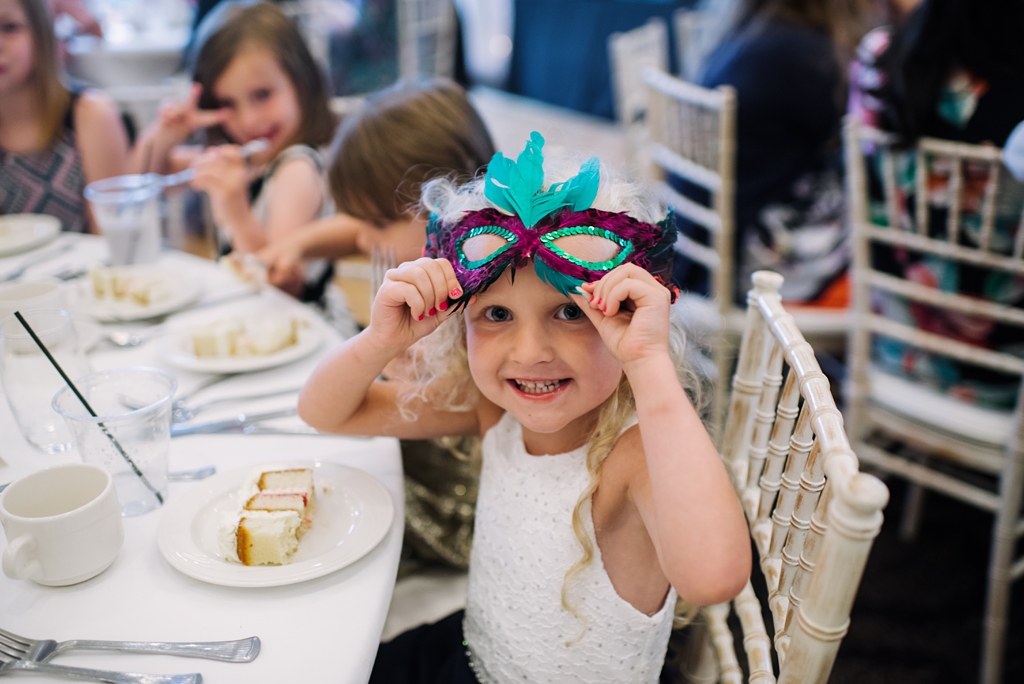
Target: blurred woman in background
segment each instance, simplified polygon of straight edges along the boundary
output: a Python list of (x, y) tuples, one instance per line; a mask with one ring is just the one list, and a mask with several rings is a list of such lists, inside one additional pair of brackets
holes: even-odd
[[(945, 228), (950, 198), (948, 165), (933, 162), (918, 170), (912, 147), (920, 136), (1003, 147), (1014, 128), (1024, 120), (1024, 43), (1019, 36), (1024, 23), (1024, 0), (923, 0), (902, 25), (878, 28), (863, 37), (851, 75), (850, 113), (863, 124), (895, 133), (907, 150), (894, 155), (897, 203), (902, 227), (912, 226), (915, 218), (917, 173), (927, 173), (929, 226)], [(1015, 405), (1020, 380), (924, 351), (891, 339), (879, 338), (873, 349), (874, 364), (891, 375), (908, 375), (964, 402), (1006, 409)], [(875, 247), (872, 256), (878, 268), (922, 285), (1024, 308), (1024, 279), (909, 251)], [(886, 316), (933, 333), (965, 341), (979, 347), (1020, 354), (1024, 348), (1019, 329), (968, 315), (955, 315), (878, 292), (872, 304)], [(1024, 187), (1003, 168), (999, 179), (1000, 197), (995, 209), (992, 249), (1008, 254), (1018, 231), (1023, 230)], [(982, 203), (990, 172), (988, 164), (963, 164), (960, 241), (975, 247), (980, 233)], [(888, 223), (884, 196), (871, 197), (870, 219), (881, 226)]]
[(737, 297), (746, 292), (751, 272), (766, 268), (784, 274), (783, 296), (786, 300), (836, 306), (846, 306), (845, 272), (849, 259), (848, 241), (843, 222), (843, 194), (840, 158), (840, 125), (845, 106), (846, 86), (845, 71), (857, 42), (870, 22), (874, 4), (871, 0), (706, 0), (700, 4), (703, 47), (699, 81), (704, 87), (732, 86), (737, 93), (736, 202)]

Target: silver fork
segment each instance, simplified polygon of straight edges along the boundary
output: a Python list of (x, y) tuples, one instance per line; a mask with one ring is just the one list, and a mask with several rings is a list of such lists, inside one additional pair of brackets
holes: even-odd
[(71, 640), (59, 642), (52, 640), (34, 640), (0, 629), (0, 652), (18, 659), (43, 663), (60, 654), (72, 650), (108, 650), (191, 657), (228, 662), (252, 662), (259, 653), (261, 644), (258, 636), (232, 641), (179, 643), (169, 642), (110, 641), (90, 640)]
[(86, 668), (55, 665), (22, 660), (6, 660), (0, 657), (0, 677), (7, 676), (19, 671), (37, 672), (44, 674), (51, 674), (74, 679), (103, 682), (110, 684), (201, 684), (202, 678), (201, 673), (194, 673), (174, 675), (165, 675), (133, 673), (101, 670)]
[(390, 245), (372, 245), (371, 250), (370, 297), (370, 301), (371, 309), (378, 290), (383, 284), (387, 271), (396, 268), (398, 264), (397, 259), (397, 251), (395, 247)]
[(228, 396), (207, 400), (190, 406), (184, 403), (173, 409), (172, 422), (177, 423), (182, 423), (190, 421), (197, 415), (210, 407), (225, 404), (243, 401), (253, 401), (295, 394), (300, 391), (301, 387), (288, 388), (270, 391), (264, 393), (241, 396)]
[[(181, 395), (172, 402), (172, 413), (185, 409), (187, 403), (189, 399), (203, 390), (214, 385), (234, 377), (235, 374), (223, 374), (221, 375), (212, 375), (204, 380), (198, 385), (189, 391)], [(148, 402), (141, 402), (128, 395), (122, 394), (117, 394), (118, 401), (126, 407), (132, 410), (136, 410), (148, 405)]]
[(148, 341), (157, 335), (163, 332), (163, 325), (157, 325), (146, 329), (133, 331), (111, 331), (105, 333), (101, 341), (106, 341), (118, 347), (135, 347)]

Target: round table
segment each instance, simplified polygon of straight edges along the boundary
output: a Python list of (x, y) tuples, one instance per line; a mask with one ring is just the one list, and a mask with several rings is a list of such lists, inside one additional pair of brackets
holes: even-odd
[[(381, 481), (392, 497), (396, 513), (385, 540), (360, 560), (332, 574), (297, 584), (266, 588), (231, 588), (194, 580), (171, 567), (159, 553), (156, 533), (164, 509), (124, 520), (125, 543), (113, 565), (94, 579), (68, 587), (53, 588), (0, 576), (0, 627), (30, 638), (166, 641), (215, 641), (257, 636), (262, 640), (262, 652), (253, 663), (237, 664), (165, 656), (76, 651), (56, 658), (52, 663), (135, 672), (164, 673), (201, 672), (205, 682), (306, 682), (363, 683), (368, 679), (393, 590), (402, 541), (404, 512), (401, 458), (397, 440), (386, 438), (363, 439), (319, 435), (215, 434), (172, 438), (169, 457), (171, 471), (213, 465), (223, 472), (269, 460), (310, 459), (335, 462), (365, 470)], [(162, 262), (204, 282), (204, 294), (197, 306), (203, 314), (222, 311), (226, 315), (257, 298), (270, 307), (304, 307), (272, 287), (251, 295), (213, 262), (177, 252), (167, 252)], [(330, 327), (323, 345), (309, 357), (278, 368), (235, 376), (196, 394), (196, 400), (249, 394), (300, 386), (319, 360), (342, 340)], [(6, 400), (0, 400), (0, 484), (42, 467), (79, 459), (75, 452), (49, 456), (26, 444), (15, 424)], [(124, 350), (101, 344), (88, 356), (93, 369), (143, 365), (168, 368), (179, 379), (179, 395), (195, 388), (206, 376), (176, 370), (163, 360), (159, 338), (137, 347)], [(73, 250), (28, 270), (24, 278), (38, 277), (107, 258), (104, 240), (93, 236), (63, 235), (58, 240), (73, 243)], [(272, 409), (295, 404), (295, 395), (244, 404), (246, 410)], [(196, 421), (216, 420), (239, 410), (238, 404), (202, 413)], [(0, 258), (0, 279), (27, 256)], [(172, 501), (198, 483), (171, 483), (168, 499)], [(170, 326), (200, 312), (184, 311), (167, 319)], [(277, 422), (284, 430), (302, 426), (297, 417)], [(68, 681), (33, 674), (34, 683)]]

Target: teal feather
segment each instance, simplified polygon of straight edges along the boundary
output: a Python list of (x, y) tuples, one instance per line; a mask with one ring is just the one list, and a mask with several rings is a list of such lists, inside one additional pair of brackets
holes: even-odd
[(535, 272), (542, 281), (550, 285), (567, 297), (576, 292), (578, 287), (582, 284), (582, 280), (564, 274), (551, 268), (550, 268), (542, 259), (536, 258), (533, 261)]
[(488, 165), (484, 190), (485, 197), (499, 208), (511, 213), (515, 211), (514, 205), (509, 202), (506, 196), (510, 183), (510, 177), (515, 168), (515, 163), (498, 151)]
[(531, 227), (546, 214), (538, 212), (535, 207), (536, 198), (542, 187), (544, 178), (543, 165), (543, 151), (544, 139), (539, 133), (534, 132), (517, 159), (515, 167), (511, 173), (509, 187), (506, 193), (506, 197), (516, 208), (516, 213), (521, 219), (527, 228)]
[(484, 192), (486, 197), (498, 208), (518, 215), (528, 229), (540, 220), (564, 207), (571, 207), (578, 212), (590, 207), (598, 193), (600, 163), (596, 157), (587, 160), (575, 176), (542, 192), (544, 178), (543, 163), (543, 148), (545, 141), (539, 133), (533, 131), (523, 150), (514, 162), (500, 153), (495, 154), (488, 166)]

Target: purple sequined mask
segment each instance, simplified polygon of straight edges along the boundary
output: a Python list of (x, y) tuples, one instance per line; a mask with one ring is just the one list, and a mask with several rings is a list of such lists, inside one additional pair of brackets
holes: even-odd
[(623, 213), (601, 211), (590, 207), (597, 193), (599, 164), (596, 158), (586, 161), (576, 176), (541, 193), (543, 137), (535, 132), (515, 163), (498, 153), (491, 161), (485, 180), (485, 196), (497, 207), (468, 212), (455, 224), (445, 224), (432, 215), (427, 228), (426, 256), (447, 258), (451, 263), (463, 291), (462, 297), (451, 302), (462, 306), (474, 295), (487, 289), (511, 265), (520, 269), (532, 258), (538, 276), (567, 296), (583, 283), (596, 281), (622, 263), (633, 263), (660, 277), (666, 277), (671, 268), (675, 229), (671, 214), (657, 224), (643, 223)]

